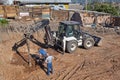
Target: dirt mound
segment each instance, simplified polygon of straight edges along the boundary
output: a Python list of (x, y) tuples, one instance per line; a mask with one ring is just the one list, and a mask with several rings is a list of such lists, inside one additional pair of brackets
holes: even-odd
[(32, 66), (29, 66), (29, 58), (28, 53), (24, 52), (20, 52), (18, 55), (18, 53), (14, 53), (13, 57), (11, 61), (12, 66), (13, 65), (14, 65), (18, 66), (17, 65), (26, 67), (24, 68), (24, 72), (25, 72), (29, 73), (34, 71), (40, 69), (40, 65), (37, 63), (36, 62), (31, 56), (31, 60)]
[[(38, 48), (39, 48), (43, 47), (40, 44), (40, 42), (38, 45), (34, 43), (30, 42), (30, 46), (31, 58), (32, 67), (29, 67), (29, 57), (27, 52), (28, 50), (25, 43), (24, 47), (23, 45), (16, 49), (16, 50), (20, 51), (16, 53), (11, 50), (13, 49), (11, 49), (15, 43), (19, 41), (23, 38), (22, 34), (14, 32), (9, 33), (9, 37), (8, 34), (2, 34), (3, 38), (5, 38), (0, 45), (0, 80), (120, 80), (120, 36), (111, 30), (107, 30), (107, 31), (103, 33), (102, 31), (97, 32), (88, 28), (86, 28), (86, 30), (93, 34), (101, 37), (102, 39), (102, 45), (97, 47), (94, 47), (88, 50), (82, 49), (84, 48), (79, 48), (74, 52), (72, 54), (66, 53), (64, 55), (62, 54), (58, 51), (58, 53), (55, 49), (49, 48), (48, 47), (47, 52), (51, 55), (55, 57), (55, 61), (54, 59), (53, 62), (54, 74), (52, 74), (48, 77), (46, 74), (46, 68), (47, 64), (43, 65), (42, 61), (37, 54), (34, 53), (37, 52)], [(34, 35), (36, 39), (36, 40), (43, 43), (43, 33), (44, 32), (40, 31)]]

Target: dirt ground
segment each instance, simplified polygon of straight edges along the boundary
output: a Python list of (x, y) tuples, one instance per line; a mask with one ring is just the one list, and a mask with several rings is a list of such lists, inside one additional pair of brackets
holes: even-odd
[[(53, 61), (54, 74), (52, 74), (49, 76), (46, 75), (46, 64), (42, 65), (41, 61), (39, 62), (34, 61), (37, 59), (38, 59), (38, 54), (37, 52), (39, 47), (43, 47), (42, 46), (34, 44), (35, 43), (30, 42), (30, 51), (32, 55), (32, 60), (31, 58), (32, 66), (33, 67), (29, 67), (28, 64), (28, 56), (26, 44), (21, 45), (17, 50), (19, 51), (17, 52), (12, 50), (13, 47), (15, 43), (21, 40), (22, 38), (21, 34), (15, 33), (11, 33), (12, 36), (8, 36), (11, 38), (8, 40), (4, 40), (4, 41), (0, 43), (0, 80), (120, 80), (120, 35), (117, 34), (113, 32), (109, 32), (109, 31), (105, 33), (101, 33), (95, 32), (94, 34), (101, 37), (102, 39), (102, 43), (100, 46), (96, 46), (88, 50), (81, 48), (77, 48), (77, 50), (73, 53), (72, 54), (66, 53), (64, 55), (51, 48), (48, 48), (47, 51), (50, 55), (54, 56), (55, 58)], [(39, 31), (40, 35), (37, 35), (35, 34), (36, 39), (41, 42), (43, 42), (42, 36), (43, 38), (43, 33)], [(4, 37), (8, 37), (5, 33), (4, 36)], [(89, 32), (93, 33), (93, 31), (92, 30)]]

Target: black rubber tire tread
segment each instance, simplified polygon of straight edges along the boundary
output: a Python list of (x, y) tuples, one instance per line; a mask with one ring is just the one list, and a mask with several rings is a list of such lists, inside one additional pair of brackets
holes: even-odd
[[(68, 41), (66, 47), (67, 52), (70, 53), (74, 52), (77, 48), (78, 46), (77, 41), (73, 40), (72, 41)], [(73, 50), (71, 50), (72, 44), (75, 44), (76, 46), (77, 47)]]
[[(95, 43), (94, 39), (90, 37), (88, 38), (86, 38), (83, 42), (83, 46), (85, 49), (89, 49), (93, 47)], [(86, 43), (88, 43), (86, 42), (90, 41), (92, 45), (89, 47), (88, 47)]]

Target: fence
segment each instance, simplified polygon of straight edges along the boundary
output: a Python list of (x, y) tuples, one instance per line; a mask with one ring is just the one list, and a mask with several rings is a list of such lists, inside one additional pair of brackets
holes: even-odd
[(43, 7), (39, 6), (35, 7), (31, 7), (21, 6), (16, 6), (12, 5), (10, 6), (4, 5), (0, 5), (0, 17), (3, 18), (20, 18), (18, 17), (25, 19), (29, 19), (27, 18), (32, 19), (37, 19), (35, 18), (43, 19), (47, 19), (45, 18), (49, 19), (48, 18), (50, 19), (51, 10), (50, 7), (45, 7), (47, 6)]
[(61, 10), (52, 10), (51, 13), (51, 17), (53, 21), (62, 21), (70, 19), (69, 18), (69, 11)]
[(5, 18), (14, 18), (18, 16), (18, 6), (11, 6), (5, 5), (7, 6), (1, 5), (0, 6), (0, 17)]

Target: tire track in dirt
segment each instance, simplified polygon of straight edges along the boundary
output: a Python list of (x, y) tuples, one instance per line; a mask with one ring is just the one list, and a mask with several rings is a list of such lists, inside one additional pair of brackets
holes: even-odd
[[(95, 70), (93, 69), (94, 70), (91, 69), (90, 73), (89, 71), (85, 73), (81, 73), (85, 71), (84, 70), (87, 70), (84, 68), (85, 69), (80, 73), (79, 71), (78, 69), (78, 74), (76, 74), (74, 75), (76, 76), (72, 75), (74, 77), (71, 77), (71, 80), (75, 79), (78, 80), (76, 79), (81, 80), (97, 80), (98, 78), (107, 77), (105, 75), (109, 76), (112, 75), (117, 76), (113, 74), (117, 72), (115, 71), (120, 71), (120, 59), (119, 55), (120, 57), (119, 50), (115, 49), (114, 51), (110, 52), (110, 54), (103, 57), (103, 60), (102, 58), (99, 64), (100, 66), (98, 69), (97, 66)], [(116, 79), (109, 79), (112, 80), (118, 80)], [(111, 63), (111, 67), (107, 67), (110, 65)], [(108, 66), (104, 66), (107, 64), (108, 64)], [(88, 65), (87, 68), (89, 67)], [(87, 59), (86, 61), (88, 61)], [(102, 80), (104, 80), (103, 78)], [(101, 65), (102, 64), (104, 65)], [(103, 66), (105, 67), (102, 67)]]
[(74, 74), (82, 69), (85, 63), (85, 59), (81, 64), (77, 65), (69, 74), (63, 77), (63, 80), (69, 80)]
[(74, 67), (70, 67), (68, 68), (64, 71), (60, 71), (58, 77), (54, 80), (59, 80), (63, 79), (64, 76), (70, 73), (70, 71), (74, 69)]
[(77, 63), (78, 64), (74, 64), (74, 66), (67, 68), (67, 70), (60, 72), (59, 76), (56, 77), (55, 80), (68, 80), (78, 71), (82, 69), (85, 63), (85, 60), (81, 60), (83, 61), (79, 64)]

